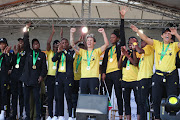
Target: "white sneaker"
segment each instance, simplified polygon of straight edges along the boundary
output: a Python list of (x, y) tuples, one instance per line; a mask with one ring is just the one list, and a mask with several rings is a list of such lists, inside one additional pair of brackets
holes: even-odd
[(64, 117), (65, 116), (59, 116), (59, 119), (57, 120), (65, 120)]
[(76, 118), (73, 119), (76, 120)]
[(57, 116), (55, 116), (50, 120), (58, 120)]
[(47, 116), (49, 117), (45, 120), (52, 120), (50, 116)]
[(71, 117), (69, 117), (68, 120), (73, 120), (73, 118)]
[(5, 111), (3, 110), (1, 110), (0, 119), (0, 120), (4, 120), (5, 119), (4, 116)]

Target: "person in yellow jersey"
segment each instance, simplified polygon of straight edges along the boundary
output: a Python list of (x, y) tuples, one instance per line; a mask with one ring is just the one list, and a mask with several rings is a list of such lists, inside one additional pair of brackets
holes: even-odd
[(58, 120), (64, 120), (64, 95), (65, 93), (67, 103), (69, 116), (68, 120), (72, 120), (72, 89), (74, 81), (73, 65), (74, 57), (74, 51), (69, 49), (69, 43), (67, 39), (65, 38), (63, 38), (59, 44), (58, 46), (58, 50), (57, 52), (52, 59), (53, 63), (54, 62), (58, 61), (57, 62), (56, 78), (55, 85), (55, 93), (56, 107), (56, 111), (55, 115), (57, 118), (57, 116), (59, 117)]
[[(127, 11), (127, 8), (125, 7), (123, 7), (120, 12), (121, 16), (121, 20), (120, 31), (121, 32), (114, 30), (115, 31), (111, 34), (110, 41), (112, 45), (112, 46), (106, 49), (105, 54), (103, 59), (102, 68), (102, 80), (106, 83), (109, 95), (111, 98), (112, 86), (114, 85), (116, 97), (117, 97), (118, 111), (120, 116), (120, 120), (123, 118), (123, 106), (122, 93), (121, 82), (122, 76), (122, 72), (118, 67), (118, 63), (121, 53), (121, 46), (125, 46), (126, 44), (124, 29), (124, 17)], [(120, 41), (120, 44), (117, 43)]]
[(173, 36), (174, 34), (179, 41), (180, 41), (180, 36), (177, 32), (177, 29), (175, 28), (166, 29), (163, 31), (161, 36), (163, 40), (162, 42), (158, 41), (159, 40), (152, 39), (146, 36), (145, 34), (141, 33), (137, 27), (133, 25), (131, 25), (131, 29), (135, 32), (139, 34), (140, 38), (152, 46), (155, 51), (155, 56), (156, 70), (154, 76), (153, 74), (152, 83), (152, 93), (153, 105), (155, 120), (160, 120), (160, 106), (163, 93), (165, 88), (167, 96), (173, 95), (177, 95), (178, 93), (178, 75), (177, 75), (175, 63), (176, 59), (176, 55), (180, 48), (180, 44), (179, 42), (175, 42), (171, 43), (172, 34)]
[(54, 25), (52, 25), (52, 32), (47, 42), (46, 55), (47, 55), (48, 67), (48, 71), (45, 83), (47, 87), (47, 91), (48, 103), (48, 113), (49, 115), (46, 120), (51, 120), (51, 119), (53, 116), (53, 105), (54, 93), (55, 81), (55, 77), (57, 65), (57, 63), (52, 61), (53, 56), (54, 56), (58, 49), (58, 46), (59, 40), (55, 40), (53, 43), (53, 50), (51, 50), (51, 43), (53, 36), (55, 32)]
[(139, 94), (141, 103), (140, 107), (140, 120), (147, 120), (147, 113), (149, 108), (148, 104), (149, 104), (148, 98), (151, 93), (151, 89), (152, 79), (151, 80), (153, 73), (154, 57), (154, 51), (152, 47), (153, 46), (147, 45), (147, 43), (146, 42), (142, 40), (141, 43), (141, 48), (139, 47), (137, 43), (133, 43), (134, 46), (136, 51), (139, 53), (137, 56), (140, 59), (138, 67), (139, 67), (139, 70), (137, 79), (139, 82)]
[(105, 32), (103, 28), (99, 28), (98, 31), (99, 32), (103, 35), (104, 41), (104, 45), (99, 48), (95, 49), (94, 48), (95, 43), (96, 45), (96, 40), (93, 34), (88, 34), (86, 37), (87, 41), (87, 50), (82, 49), (76, 46), (75, 47), (74, 40), (74, 33), (76, 30), (76, 28), (71, 28), (70, 33), (70, 42), (72, 47), (76, 52), (78, 54), (82, 56), (81, 67), (81, 71), (80, 88), (81, 94), (98, 94), (99, 84), (99, 61), (101, 53), (106, 50), (106, 49), (109, 45), (109, 43)]
[(137, 80), (138, 70), (138, 60), (136, 56), (136, 51), (133, 49), (132, 48), (133, 43), (136, 42), (137, 42), (137, 38), (133, 37), (130, 37), (128, 42), (128, 46), (130, 50), (126, 50), (126, 48), (125, 47), (121, 47), (121, 54), (118, 65), (119, 69), (122, 69), (122, 84), (121, 82), (123, 93), (123, 97), (125, 105), (125, 114), (127, 118), (127, 120), (131, 120), (131, 108), (130, 104), (131, 92), (132, 89), (134, 91), (135, 101), (137, 105), (137, 119), (139, 120), (140, 118), (140, 108), (139, 103), (138, 90), (138, 84)]

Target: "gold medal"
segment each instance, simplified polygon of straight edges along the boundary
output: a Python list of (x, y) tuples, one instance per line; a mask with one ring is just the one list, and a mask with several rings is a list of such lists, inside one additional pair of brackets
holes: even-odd
[(130, 66), (128, 66), (127, 65), (126, 70), (130, 70)]
[(61, 70), (64, 70), (64, 66), (61, 66)]
[(166, 82), (166, 80), (167, 79), (163, 78), (163, 82)]
[(32, 68), (35, 69), (36, 69), (36, 65), (33, 65)]
[(113, 58), (110, 58), (110, 62), (113, 62)]
[(159, 62), (159, 66), (161, 63), (161, 59)]
[(87, 66), (87, 70), (90, 70), (90, 66)]
[(19, 64), (16, 64), (15, 67), (16, 68), (18, 69), (19, 68)]
[(56, 66), (51, 67), (55, 70), (56, 68)]

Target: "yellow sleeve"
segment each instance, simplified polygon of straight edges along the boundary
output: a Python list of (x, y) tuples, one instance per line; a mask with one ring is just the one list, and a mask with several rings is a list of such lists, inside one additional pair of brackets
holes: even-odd
[(81, 48), (79, 50), (79, 55), (81, 55), (82, 57), (82, 55), (85, 50)]
[(178, 43), (180, 42), (176, 42), (172, 43), (175, 45), (175, 50), (177, 53), (180, 49), (178, 46)]
[(97, 48), (96, 51), (98, 54), (98, 56), (101, 56), (102, 53), (101, 48)]
[(150, 55), (153, 51), (153, 50), (152, 46), (148, 45), (146, 45), (143, 49), (145, 53), (143, 54), (148, 55)]
[(155, 49), (157, 47), (160, 42), (160, 41), (153, 39), (153, 49)]
[(52, 50), (47, 51), (46, 49), (46, 53), (47, 57), (51, 54)]

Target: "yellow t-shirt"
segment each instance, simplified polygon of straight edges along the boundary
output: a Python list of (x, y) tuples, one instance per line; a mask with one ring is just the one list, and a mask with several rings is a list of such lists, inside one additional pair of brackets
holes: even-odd
[(110, 73), (115, 71), (120, 70), (118, 67), (117, 55), (116, 50), (116, 46), (114, 46), (116, 45), (112, 46), (112, 53), (113, 51), (112, 60), (113, 60), (111, 63), (111, 59), (110, 52), (111, 54), (111, 49), (109, 50), (108, 55), (108, 59), (106, 73)]
[[(52, 59), (54, 55), (54, 53), (51, 49), (50, 51), (46, 51), (47, 58), (48, 64), (48, 71), (47, 75), (55, 76), (56, 72), (56, 69), (53, 69), (54, 63), (52, 60)], [(57, 67), (57, 62), (55, 62), (55, 66)]]
[[(96, 50), (95, 48), (92, 54), (92, 56), (90, 62), (90, 70), (87, 70), (88, 63), (87, 62), (87, 50), (81, 49), (80, 48), (79, 53), (82, 57), (81, 66), (81, 78), (99, 78), (99, 63), (101, 52), (102, 54), (101, 48), (97, 48)], [(92, 51), (88, 51), (88, 54), (90, 58), (90, 56)]]
[(143, 48), (143, 49), (145, 53), (141, 54), (138, 56), (136, 57), (140, 58), (139, 65), (139, 69), (138, 76), (137, 80), (140, 80), (144, 78), (151, 78), (153, 74), (153, 70), (154, 58), (154, 51), (152, 47), (153, 46), (147, 45)]
[[(81, 56), (76, 54), (75, 57), (73, 64), (74, 78), (74, 80), (80, 80), (81, 76), (81, 63), (82, 57)], [(77, 69), (76, 71), (77, 64), (77, 60), (81, 62), (79, 64)]]
[[(170, 43), (169, 47), (166, 53), (161, 62), (160, 64), (159, 60), (160, 62), (160, 58), (163, 46), (163, 42), (161, 42), (157, 40), (153, 40), (153, 48), (155, 51), (155, 56), (156, 70), (159, 70), (165, 72), (171, 72), (176, 69), (175, 62), (176, 64), (176, 55), (179, 50), (178, 46), (178, 42)], [(165, 51), (168, 44), (164, 44), (164, 51)], [(162, 75), (161, 73), (160, 75)]]
[[(66, 72), (66, 58), (65, 54), (63, 55), (62, 53), (61, 57), (61, 61), (60, 59), (59, 65), (58, 72)], [(65, 59), (64, 62), (62, 62), (63, 57), (64, 55)]]
[[(128, 82), (130, 82), (137, 81), (138, 69), (138, 67), (131, 64), (129, 64), (129, 68), (130, 66), (129, 71), (127, 67), (128, 67), (127, 63), (126, 62), (126, 67), (127, 68), (123, 67), (122, 72), (123, 77), (122, 80)], [(124, 62), (125, 57), (124, 55), (123, 60)]]

